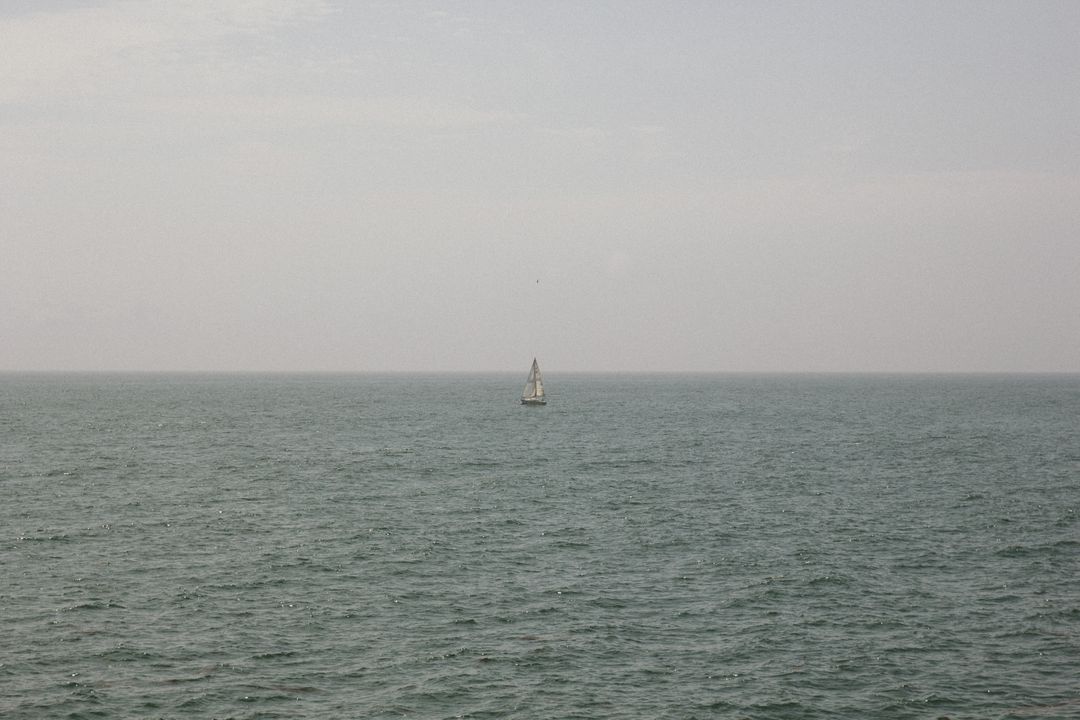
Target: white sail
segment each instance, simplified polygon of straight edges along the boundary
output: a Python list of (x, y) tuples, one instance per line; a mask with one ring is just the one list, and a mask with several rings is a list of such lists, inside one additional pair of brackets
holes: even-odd
[(546, 404), (542, 376), (536, 359), (534, 358), (532, 366), (520, 401), (524, 404)]

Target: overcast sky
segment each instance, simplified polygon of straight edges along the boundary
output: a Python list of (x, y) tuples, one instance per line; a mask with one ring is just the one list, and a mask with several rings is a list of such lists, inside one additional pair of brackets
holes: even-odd
[(1080, 2), (713, 2), (349, 2), (345, 0), (1, 0), (0, 5), (0, 370), (508, 370), (526, 372), (534, 354), (549, 374), (564, 371), (1080, 371)]

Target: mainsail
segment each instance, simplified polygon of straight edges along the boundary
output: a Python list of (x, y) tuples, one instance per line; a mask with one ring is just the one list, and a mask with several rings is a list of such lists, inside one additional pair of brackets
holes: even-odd
[(536, 359), (534, 358), (530, 372), (521, 399), (522, 404), (535, 404), (540, 405), (546, 403), (542, 377), (540, 369)]

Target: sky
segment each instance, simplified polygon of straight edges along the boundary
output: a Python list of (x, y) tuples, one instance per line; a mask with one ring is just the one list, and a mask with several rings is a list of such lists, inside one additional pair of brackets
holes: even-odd
[(1072, 0), (867, 2), (563, 1), (353, 2), (338, 0), (0, 0), (0, 370), (97, 371), (526, 371), (535, 355), (546, 372), (1080, 372), (1080, 4)]

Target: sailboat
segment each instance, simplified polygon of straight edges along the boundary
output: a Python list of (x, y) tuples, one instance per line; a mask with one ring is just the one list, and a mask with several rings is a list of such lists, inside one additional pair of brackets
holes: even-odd
[(522, 405), (545, 405), (546, 403), (542, 377), (540, 369), (536, 359), (534, 358), (528, 378), (521, 399)]

